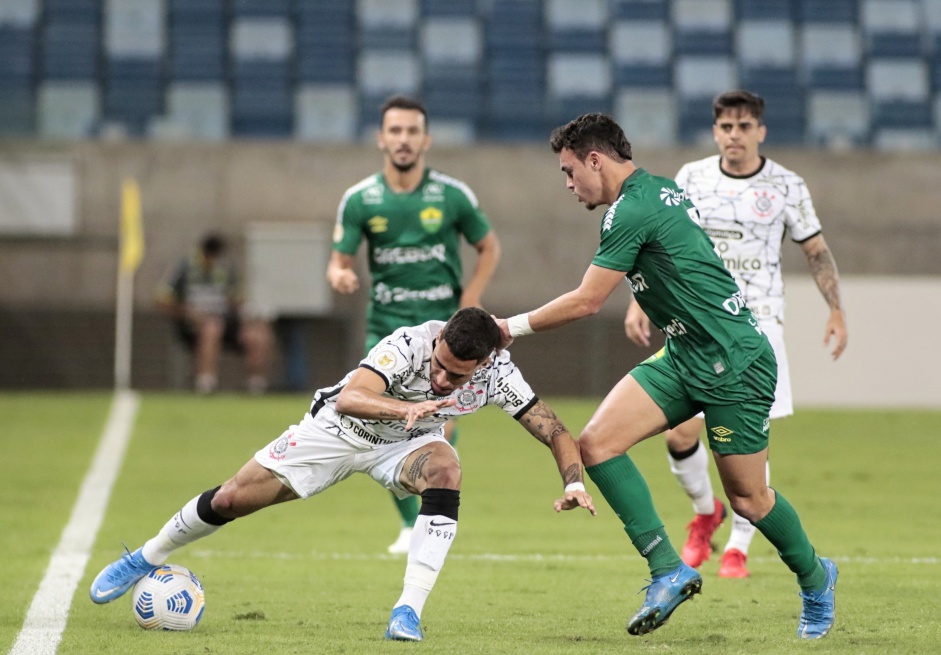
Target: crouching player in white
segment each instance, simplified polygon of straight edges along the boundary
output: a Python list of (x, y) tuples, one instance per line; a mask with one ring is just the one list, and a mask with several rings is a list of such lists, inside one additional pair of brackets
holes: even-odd
[(261, 450), (230, 480), (193, 498), (142, 547), (103, 568), (89, 590), (94, 603), (107, 603), (127, 592), (141, 577), (166, 561), (175, 550), (211, 534), (226, 523), (277, 503), (313, 496), (354, 473), (365, 473), (401, 498), (409, 494), (421, 495), (421, 511), (410, 544), (402, 594), (395, 604), (385, 636), (389, 639), (419, 641), (424, 637), (419, 618), (457, 532), (461, 471), (457, 454), (443, 436), (445, 421), (492, 404), (501, 408), (551, 449), (564, 482), (564, 495), (553, 504), (556, 512), (581, 507), (595, 513), (590, 495), (585, 492), (579, 447), (553, 411), (535, 395), (505, 351), (495, 352), (501, 337), (493, 318), (477, 307), (458, 311), (446, 324), (438, 320), (397, 330), (374, 347), (358, 367), (335, 386), (319, 390), (305, 418)]

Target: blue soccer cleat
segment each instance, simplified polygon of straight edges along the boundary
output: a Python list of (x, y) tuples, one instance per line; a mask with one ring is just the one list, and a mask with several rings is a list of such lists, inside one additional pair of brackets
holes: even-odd
[(128, 551), (118, 560), (105, 567), (94, 580), (90, 589), (90, 596), (92, 601), (98, 604), (107, 603), (123, 595), (138, 581), (150, 572), (158, 567), (147, 562), (143, 557), (140, 548), (132, 553)]
[(385, 635), (385, 639), (408, 641), (421, 641), (424, 635), (420, 625), (419, 618), (412, 607), (408, 605), (402, 605), (393, 609)]
[(682, 603), (701, 591), (702, 578), (694, 569), (682, 563), (679, 567), (668, 573), (654, 577), (647, 589), (644, 604), (628, 623), (627, 629), (630, 635), (642, 635), (654, 631), (666, 622), (674, 610)]
[(798, 636), (803, 639), (818, 639), (827, 635), (835, 622), (835, 589), (838, 573), (838, 567), (832, 560), (821, 557), (820, 560), (827, 574), (826, 586), (821, 591), (809, 591), (800, 593), (803, 603), (798, 632)]

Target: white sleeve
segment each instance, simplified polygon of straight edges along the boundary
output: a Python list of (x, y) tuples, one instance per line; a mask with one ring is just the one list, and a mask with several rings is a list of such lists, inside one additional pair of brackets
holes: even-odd
[(803, 179), (796, 175), (787, 184), (787, 195), (785, 199), (785, 223), (792, 240), (796, 242), (802, 242), (821, 232), (822, 227), (813, 205), (809, 191)]
[(508, 351), (504, 350), (493, 362), (488, 388), (489, 401), (500, 407), (510, 416), (517, 419), (531, 407), (537, 399), (536, 395), (524, 378), (516, 365), (511, 361)]
[(675, 176), (675, 180), (676, 184), (680, 189), (685, 190), (689, 180), (689, 164), (684, 164)]
[(368, 368), (385, 378), (387, 389), (396, 384), (400, 384), (408, 377), (412, 377), (420, 367), (415, 365), (415, 358), (420, 356), (408, 344), (418, 342), (414, 337), (410, 338), (400, 329), (380, 341), (366, 356), (361, 362), (359, 366)]

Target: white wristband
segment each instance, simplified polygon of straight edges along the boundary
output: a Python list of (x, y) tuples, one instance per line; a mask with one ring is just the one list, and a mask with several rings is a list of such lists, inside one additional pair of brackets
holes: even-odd
[(567, 493), (577, 491), (585, 492), (586, 488), (582, 482), (573, 482), (565, 485), (564, 492)]
[(528, 317), (528, 313), (524, 314), (519, 314), (507, 319), (507, 323), (511, 338), (533, 334), (533, 330)]

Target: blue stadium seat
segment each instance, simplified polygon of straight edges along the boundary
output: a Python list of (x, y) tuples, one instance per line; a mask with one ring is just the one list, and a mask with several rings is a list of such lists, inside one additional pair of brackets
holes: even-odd
[(625, 132), (628, 139), (634, 146), (649, 147), (671, 146), (677, 141), (678, 114), (675, 100), (671, 87), (638, 89), (622, 88), (616, 94), (612, 115)]
[(83, 20), (88, 17), (83, 16), (81, 21), (71, 22), (66, 19), (48, 20), (45, 24), (41, 39), (42, 43), (41, 49), (42, 75), (48, 79), (91, 79), (99, 74), (99, 27), (97, 21)]
[(913, 57), (921, 55), (921, 45), (920, 24), (922, 19), (919, 4), (914, 0), (863, 0), (861, 15), (861, 26), (865, 41), (866, 53), (871, 57)]
[(618, 19), (651, 21), (649, 20), (670, 21), (670, 0), (612, 0), (610, 9), (611, 17)]
[(736, 31), (737, 53), (740, 63), (746, 67), (776, 66), (781, 67), (792, 67), (795, 62), (795, 36), (792, 23), (787, 20), (758, 20), (746, 19), (739, 22)]
[(420, 14), (424, 17), (471, 17), (477, 15), (477, 5), (476, 0), (421, 0), (420, 5)]
[(870, 130), (869, 104), (864, 94), (859, 91), (844, 91), (816, 90), (808, 93), (807, 104), (808, 139), (814, 145), (833, 147), (867, 144)]
[(856, 90), (864, 89), (864, 77), (861, 65), (861, 46), (859, 32), (855, 25), (844, 23), (810, 23), (803, 26), (800, 32), (800, 46), (798, 51), (801, 53), (804, 82), (810, 88)]
[(162, 114), (164, 109), (163, 78), (163, 61), (155, 58), (108, 58), (105, 67), (103, 98), (103, 117), (105, 121), (122, 124), (129, 134), (137, 136), (145, 135), (151, 117)]
[(37, 43), (36, 32), (33, 27), (15, 27), (8, 25), (0, 24), (0, 88), (11, 82), (22, 82), (31, 83), (36, 72), (35, 61), (35, 54)]
[(795, 7), (793, 0), (735, 0), (735, 15), (738, 20), (794, 20)]
[(680, 98), (677, 100), (678, 118), (678, 134), (681, 143), (704, 145), (712, 142), (712, 97), (708, 96)]
[(306, 84), (300, 86), (295, 92), (295, 138), (303, 141), (323, 143), (343, 143), (356, 139), (359, 127), (359, 119), (356, 93), (354, 85), (328, 84), (322, 85)]
[(228, 34), (224, 0), (169, 0), (167, 25), (168, 35), (168, 74), (170, 78), (183, 81), (208, 81), (224, 79)]
[(296, 67), (299, 81), (320, 84), (348, 84), (355, 81), (356, 69), (356, 27), (353, 0), (340, 0), (324, 3), (314, 0), (308, 0), (297, 5), (295, 29)]
[(359, 41), (361, 49), (380, 50), (414, 50), (417, 46), (417, 37), (416, 30), (418, 19), (418, 7), (417, 0), (360, 0), (357, 13), (359, 33)]
[(231, 0), (233, 13), (236, 18), (245, 17), (257, 17), (288, 16), (291, 10), (291, 3), (287, 0)]
[(730, 0), (677, 0), (674, 4), (673, 25), (674, 29), (673, 48), (677, 55), (723, 56), (733, 54), (732, 27), (732, 11)]
[(931, 128), (933, 124), (933, 104), (927, 100), (922, 101), (906, 100), (895, 100), (891, 101), (873, 102), (871, 108), (872, 125), (874, 129), (891, 128)]
[(607, 3), (603, 0), (549, 0), (545, 6), (545, 22), (547, 46), (550, 52), (573, 52), (606, 53), (608, 48), (607, 28), (608, 20)]
[(168, 85), (166, 96), (167, 109), (164, 126), (168, 136), (176, 138), (217, 141), (227, 138), (229, 134), (229, 101), (227, 88), (222, 81), (208, 82), (180, 81)]
[(855, 24), (858, 19), (858, 11), (857, 0), (797, 0), (798, 19), (811, 23), (842, 23)]

